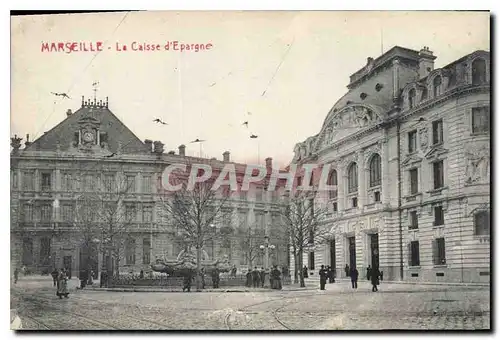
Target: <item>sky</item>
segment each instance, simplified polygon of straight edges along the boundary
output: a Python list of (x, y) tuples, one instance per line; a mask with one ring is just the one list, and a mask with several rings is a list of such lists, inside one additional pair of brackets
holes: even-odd
[[(273, 157), (275, 165), (283, 167), (291, 161), (295, 144), (318, 133), (329, 110), (347, 90), (349, 76), (364, 66), (368, 57), (375, 58), (396, 45), (418, 50), (427, 45), (437, 57), (434, 67), (439, 68), (475, 50), (490, 50), (490, 18), (487, 12), (331, 12), (258, 11), (254, 12), (130, 12), (11, 17), (11, 135), (38, 137), (63, 120), (67, 109), (77, 110), (81, 105), (81, 97), (94, 98), (93, 83), (97, 82), (97, 100), (109, 97), (109, 108), (141, 139), (161, 140), (168, 152), (185, 143), (187, 155), (222, 158), (223, 151), (231, 151), (231, 160), (244, 163), (264, 162), (265, 157)], [(41, 52), (42, 42), (99, 42), (104, 42), (103, 52)], [(163, 47), (168, 40), (191, 44), (212, 44), (212, 49), (203, 51), (165, 51)], [(131, 51), (132, 42), (162, 45), (161, 51)], [(67, 93), (71, 99), (56, 97), (50, 92)], [(129, 46), (127, 51), (116, 51), (116, 44)], [(155, 118), (163, 119), (168, 125), (152, 123)], [(205, 140), (201, 145), (189, 143), (197, 138)], [(252, 133), (259, 137), (250, 139)]]

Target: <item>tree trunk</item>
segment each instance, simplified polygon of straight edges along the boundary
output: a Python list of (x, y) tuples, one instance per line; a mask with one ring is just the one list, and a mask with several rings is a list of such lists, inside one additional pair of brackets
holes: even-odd
[(300, 267), (299, 273), (300, 283), (300, 287), (305, 287), (304, 274), (302, 270), (303, 266), (303, 250), (301, 249), (299, 249), (298, 254), (299, 269)]
[(196, 259), (197, 269), (197, 276), (196, 283), (197, 291), (199, 291), (202, 289), (201, 272), (201, 252), (202, 250), (200, 245), (197, 245)]
[(298, 265), (298, 257), (297, 252), (295, 247), (293, 247), (294, 261), (294, 284), (295, 284), (299, 283), (299, 278), (298, 280), (300, 270), (301, 270), (299, 266)]

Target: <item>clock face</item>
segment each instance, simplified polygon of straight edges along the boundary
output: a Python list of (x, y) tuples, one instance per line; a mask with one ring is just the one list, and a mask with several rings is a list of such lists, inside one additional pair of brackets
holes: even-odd
[(92, 133), (90, 132), (85, 132), (83, 136), (84, 141), (88, 142), (92, 142), (94, 138)]

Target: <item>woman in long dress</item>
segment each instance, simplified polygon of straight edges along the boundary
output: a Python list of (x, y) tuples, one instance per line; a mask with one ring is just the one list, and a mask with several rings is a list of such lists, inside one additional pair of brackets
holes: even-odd
[(57, 290), (56, 294), (61, 300), (63, 296), (67, 299), (69, 294), (68, 285), (68, 279), (66, 274), (64, 270), (62, 270), (59, 274), (57, 282)]

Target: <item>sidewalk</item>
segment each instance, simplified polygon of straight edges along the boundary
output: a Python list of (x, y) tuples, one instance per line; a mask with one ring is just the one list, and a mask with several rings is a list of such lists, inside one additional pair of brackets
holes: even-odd
[[(123, 292), (183, 292), (181, 287), (169, 287), (161, 288), (157, 287), (141, 286), (122, 288), (101, 288), (97, 286), (87, 287), (83, 290), (100, 291)], [(270, 292), (277, 291), (269, 288), (256, 288), (242, 287), (234, 286), (236, 287), (212, 288), (206, 288), (199, 292), (266, 292)], [(306, 287), (300, 287), (294, 284), (283, 286), (282, 291), (298, 291), (317, 290), (318, 287), (311, 285), (306, 285)], [(191, 292), (197, 292), (196, 287), (192, 285)]]

